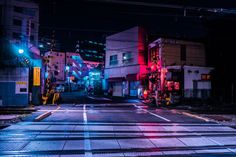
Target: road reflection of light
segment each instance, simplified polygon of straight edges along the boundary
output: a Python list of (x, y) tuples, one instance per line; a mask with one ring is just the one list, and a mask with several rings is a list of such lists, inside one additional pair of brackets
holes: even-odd
[(140, 108), (146, 109), (149, 107), (147, 106), (143, 106)]

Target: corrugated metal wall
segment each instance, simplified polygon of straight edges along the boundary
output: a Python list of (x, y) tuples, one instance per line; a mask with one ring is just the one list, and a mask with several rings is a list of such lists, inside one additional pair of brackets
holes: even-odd
[(0, 71), (0, 106), (4, 107), (15, 106), (20, 106), (18, 107), (27, 106), (28, 104), (28, 95), (29, 73), (29, 69), (27, 68), (1, 68)]

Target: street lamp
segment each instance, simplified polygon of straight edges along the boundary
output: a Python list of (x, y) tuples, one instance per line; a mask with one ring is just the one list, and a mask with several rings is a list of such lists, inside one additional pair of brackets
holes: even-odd
[(20, 48), (19, 47), (18, 52), (19, 54), (23, 54), (24, 53), (24, 49)]

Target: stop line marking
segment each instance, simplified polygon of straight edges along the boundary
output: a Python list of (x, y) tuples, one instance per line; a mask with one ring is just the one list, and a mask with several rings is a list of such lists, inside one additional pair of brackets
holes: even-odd
[(148, 113), (154, 116), (164, 120), (168, 122), (172, 121), (168, 119), (156, 114), (151, 112), (146, 109), (140, 108), (142, 107), (135, 105), (137, 104), (133, 104), (135, 107)]

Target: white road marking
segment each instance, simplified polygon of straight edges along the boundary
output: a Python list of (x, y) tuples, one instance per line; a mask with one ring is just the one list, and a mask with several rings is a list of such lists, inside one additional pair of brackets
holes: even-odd
[(204, 121), (208, 122), (211, 121), (207, 118), (206, 118), (196, 115), (186, 112), (181, 112), (181, 114), (191, 117), (203, 120)]
[(46, 118), (52, 114), (60, 109), (60, 106), (59, 106), (54, 110), (45, 110), (46, 112), (40, 115), (35, 118), (36, 121), (41, 121), (41, 120)]
[(88, 121), (87, 118), (86, 106), (84, 103), (83, 108), (83, 115), (84, 131), (84, 139), (85, 137), (84, 141), (85, 151), (86, 151), (85, 153), (85, 157), (92, 157), (91, 149), (91, 145), (89, 132), (89, 128), (87, 124), (88, 124), (87, 121)]
[(107, 100), (111, 101), (111, 99), (102, 97), (101, 98), (97, 98), (90, 96), (86, 96), (89, 98), (95, 100)]
[(53, 113), (57, 111), (62, 107), (59, 106), (54, 110), (50, 112)]
[(140, 107), (135, 104), (133, 104), (135, 107), (148, 113), (154, 116), (164, 120), (168, 122), (172, 121), (168, 119), (156, 114), (151, 112), (146, 109), (144, 109)]

